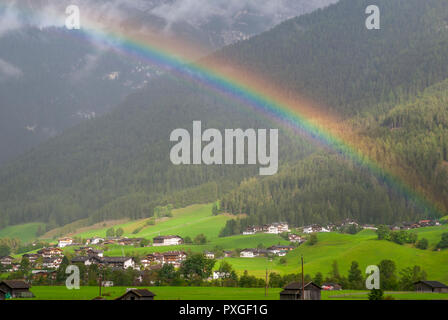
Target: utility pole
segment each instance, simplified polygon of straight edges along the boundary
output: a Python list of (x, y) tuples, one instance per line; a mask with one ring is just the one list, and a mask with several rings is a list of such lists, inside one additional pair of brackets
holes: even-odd
[(266, 279), (265, 292), (265, 296), (269, 295), (268, 294), (268, 269), (266, 269)]
[(301, 299), (304, 300), (304, 268), (303, 253), (301, 256), (302, 275), (301, 277), (302, 279), (302, 286)]

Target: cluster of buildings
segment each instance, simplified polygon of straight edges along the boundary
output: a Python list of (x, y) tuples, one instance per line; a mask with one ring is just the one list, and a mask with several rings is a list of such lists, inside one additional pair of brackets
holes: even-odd
[(408, 230), (425, 227), (436, 226), (440, 226), (440, 222), (437, 220), (428, 219), (424, 219), (417, 222), (410, 223), (412, 222), (404, 222), (400, 224), (392, 226), (389, 226), (391, 230), (397, 231), (400, 230)]
[(277, 223), (268, 224), (261, 226), (251, 226), (247, 228), (243, 231), (243, 235), (252, 235), (258, 233), (280, 234), (286, 232), (290, 232), (289, 228), (288, 223), (284, 222), (275, 222)]
[(143, 268), (146, 269), (150, 269), (157, 266), (162, 266), (165, 264), (171, 264), (175, 267), (180, 267), (181, 263), (186, 260), (187, 254), (183, 251), (170, 251), (161, 253), (157, 252), (149, 254), (144, 258), (140, 261)]
[(279, 256), (285, 256), (287, 252), (292, 250), (296, 248), (292, 246), (275, 245), (265, 249), (261, 249), (247, 248), (241, 251), (240, 253), (240, 257), (245, 258), (255, 258), (255, 257), (272, 255)]

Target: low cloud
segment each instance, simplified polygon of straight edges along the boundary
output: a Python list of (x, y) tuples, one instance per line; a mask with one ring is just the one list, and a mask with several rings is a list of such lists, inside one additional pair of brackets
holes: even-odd
[(14, 78), (18, 78), (22, 76), (23, 72), (17, 67), (10, 63), (0, 58), (0, 79)]

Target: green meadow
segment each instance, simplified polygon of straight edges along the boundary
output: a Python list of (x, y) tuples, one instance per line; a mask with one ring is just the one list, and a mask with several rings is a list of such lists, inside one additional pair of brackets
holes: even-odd
[[(144, 287), (156, 294), (155, 300), (279, 300), (279, 294), (282, 289), (278, 288), (269, 288), (267, 296), (265, 296), (265, 288), (238, 288), (216, 287)], [(36, 286), (31, 289), (35, 296), (34, 300), (91, 300), (99, 295), (99, 287), (82, 287), (78, 290), (69, 290), (63, 286)], [(340, 291), (322, 291), (322, 300), (364, 300), (368, 299), (368, 291), (342, 290)], [(385, 292), (385, 296), (390, 296), (398, 300), (448, 300), (448, 294), (405, 292)], [(126, 292), (126, 287), (111, 287), (107, 288), (102, 288), (103, 297), (107, 299), (114, 299), (120, 296)]]
[[(377, 264), (384, 259), (390, 259), (396, 262), (398, 271), (404, 268), (419, 265), (427, 272), (429, 280), (448, 282), (448, 250), (434, 251), (434, 247), (439, 242), (443, 232), (448, 232), (448, 225), (416, 229), (419, 239), (427, 238), (429, 242), (429, 248), (425, 250), (418, 249), (411, 245), (400, 245), (387, 241), (379, 241), (374, 230), (364, 230), (355, 235), (343, 234), (334, 232), (317, 234), (318, 243), (312, 246), (305, 243), (286, 255), (286, 263), (277, 257), (271, 260), (265, 257), (253, 258), (225, 258), (240, 275), (246, 270), (251, 274), (263, 279), (267, 270), (283, 274), (300, 272), (300, 257), (304, 256), (305, 273), (313, 276), (319, 271), (325, 276), (330, 270), (334, 259), (338, 262), (340, 273), (346, 275), (352, 261), (357, 261), (363, 271), (369, 265)], [(261, 244), (265, 247), (277, 244), (289, 244), (278, 235), (260, 233), (253, 235), (240, 235), (222, 238), (218, 237), (219, 231), (231, 217), (226, 215), (212, 216), (212, 204), (190, 206), (186, 208), (173, 210), (173, 217), (160, 220), (154, 225), (146, 225), (147, 219), (126, 222), (114, 226), (124, 228), (124, 235), (130, 237), (144, 237), (152, 240), (153, 236), (174, 234), (184, 237), (188, 236), (192, 238), (201, 233), (206, 235), (208, 242), (203, 245), (189, 245), (158, 247), (140, 247), (112, 245), (107, 247), (106, 256), (137, 255), (142, 256), (149, 253), (176, 250), (182, 250), (196, 252), (201, 252), (219, 247), (226, 250), (254, 248)], [(108, 227), (77, 233), (76, 235), (84, 238), (96, 236), (105, 236)], [(16, 233), (21, 229), (27, 234), (38, 227), (36, 223), (13, 227)], [(67, 247), (65, 253), (73, 253), (74, 247)], [(139, 227), (144, 227), (136, 235), (132, 232)], [(1, 231), (11, 233), (13, 229), (5, 229)], [(216, 268), (220, 265), (218, 260)]]
[(41, 223), (26, 223), (28, 224), (23, 224), (11, 226), (5, 228), (0, 230), (0, 238), (16, 238), (20, 239), (22, 243), (28, 243), (36, 239), (36, 233), (39, 227), (45, 228), (45, 224)]
[[(227, 220), (232, 219), (227, 215), (212, 216), (212, 204), (199, 204), (180, 209), (173, 209), (173, 217), (169, 218), (165, 218), (153, 225), (146, 225), (149, 219), (143, 219), (115, 225), (114, 228), (123, 228), (125, 237), (134, 237), (151, 238), (159, 235), (178, 235), (184, 237), (188, 236), (193, 237), (201, 233), (205, 234), (209, 239), (218, 238), (219, 232)], [(76, 236), (86, 238), (97, 236), (106, 237), (106, 232), (109, 227), (99, 229), (86, 231), (81, 233), (75, 233)], [(142, 227), (141, 231), (135, 234), (133, 232), (137, 229)]]
[(374, 231), (366, 230), (354, 235), (335, 233), (318, 233), (318, 243), (312, 246), (305, 243), (286, 255), (287, 264), (281, 264), (278, 258), (270, 261), (266, 258), (225, 258), (241, 274), (245, 269), (251, 274), (263, 278), (267, 269), (282, 274), (300, 272), (300, 261), (302, 254), (304, 258), (304, 265), (305, 273), (314, 276), (318, 271), (325, 275), (331, 270), (331, 266), (334, 260), (338, 262), (340, 274), (346, 274), (352, 261), (357, 261), (362, 271), (369, 265), (377, 264), (384, 259), (390, 259), (396, 262), (398, 271), (408, 266), (420, 265), (427, 273), (429, 279), (448, 282), (448, 250), (439, 251), (433, 251), (432, 246), (436, 244), (442, 233), (448, 231), (446, 226), (422, 228), (418, 230), (419, 237), (426, 237), (430, 242), (430, 248), (426, 250), (421, 250), (409, 245), (399, 245), (392, 242), (377, 240)]

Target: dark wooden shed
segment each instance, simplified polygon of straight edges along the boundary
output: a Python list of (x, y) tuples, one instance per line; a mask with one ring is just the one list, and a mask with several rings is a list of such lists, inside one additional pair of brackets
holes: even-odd
[[(280, 300), (302, 300), (302, 282), (293, 282), (284, 287), (284, 290), (280, 294)], [(304, 284), (304, 293), (303, 300), (321, 300), (321, 287), (312, 282)]]
[(29, 291), (30, 287), (30, 285), (24, 281), (22, 280), (5, 280), (0, 282), (0, 290), (1, 290), (7, 294), (8, 294), (13, 298), (29, 297), (33, 297), (33, 294)]
[(129, 290), (123, 295), (115, 299), (118, 300), (154, 300), (155, 294), (150, 291), (146, 289), (133, 289)]
[(415, 291), (420, 292), (425, 292), (444, 293), (448, 293), (448, 286), (440, 282), (436, 281), (419, 281), (414, 283), (415, 289)]
[(2, 289), (0, 289), (0, 300), (5, 300), (6, 296), (6, 292)]

